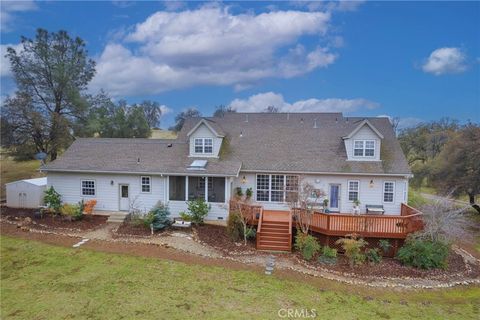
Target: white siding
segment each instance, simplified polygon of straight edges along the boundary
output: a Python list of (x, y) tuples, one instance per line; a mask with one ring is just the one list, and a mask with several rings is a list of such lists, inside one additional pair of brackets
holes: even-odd
[[(222, 138), (218, 138), (206, 125), (202, 124), (191, 134), (189, 142), (190, 156), (195, 157), (218, 157), (222, 142)], [(195, 138), (212, 138), (213, 140), (213, 154), (207, 155), (199, 154), (195, 154), (194, 143)]]
[[(346, 149), (348, 160), (357, 161), (380, 161), (381, 140), (378, 136), (368, 125), (364, 125), (352, 138), (344, 140), (345, 147)], [(353, 154), (354, 140), (375, 140), (375, 154), (373, 158), (365, 157), (354, 157)]]
[[(48, 175), (48, 186), (53, 186), (56, 191), (60, 193), (64, 202), (69, 203), (76, 203), (82, 200), (96, 199), (97, 203), (96, 210), (119, 211), (119, 184), (129, 184), (129, 193), (130, 203), (136, 198), (136, 203), (141, 210), (148, 211), (159, 201), (165, 202), (165, 178), (158, 176), (151, 176), (151, 193), (141, 193), (141, 188), (140, 175), (115, 175), (87, 173), (58, 173), (50, 172)], [(96, 195), (91, 197), (81, 195), (81, 180), (95, 180), (95, 189)], [(110, 182), (113, 181), (113, 186)]]
[[(360, 181), (359, 192), (359, 196), (361, 212), (365, 213), (367, 204), (372, 205), (383, 205), (385, 210), (385, 214), (392, 215), (396, 215), (400, 214), (401, 203), (404, 202), (404, 192), (406, 187), (408, 193), (408, 182), (407, 178), (395, 177), (362, 176), (326, 175), (307, 175), (304, 179), (319, 189), (322, 189), (327, 195), (327, 200), (329, 196), (329, 184), (340, 184), (340, 193), (339, 210), (343, 213), (353, 213), (353, 202), (348, 201), (348, 180), (356, 180)], [(234, 180), (233, 188), (241, 187), (244, 192), (248, 188), (252, 188), (253, 192), (253, 199), (255, 202), (256, 196), (256, 174), (240, 172), (239, 177)], [(383, 203), (383, 181), (395, 181), (395, 194), (393, 203)], [(266, 210), (287, 210), (288, 206), (284, 203), (260, 202)], [(246, 180), (246, 184), (242, 184), (242, 179), (245, 175)], [(374, 186), (370, 187), (371, 179)]]

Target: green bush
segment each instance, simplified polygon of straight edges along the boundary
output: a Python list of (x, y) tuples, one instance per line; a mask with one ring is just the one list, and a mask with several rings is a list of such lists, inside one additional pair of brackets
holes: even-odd
[(140, 222), (146, 226), (146, 227), (150, 228), (150, 227), (153, 223), (155, 219), (155, 213), (152, 211), (150, 211), (142, 218), (138, 220), (138, 221), (140, 225)]
[(253, 193), (253, 192), (252, 188), (247, 188), (245, 194), (246, 198), (249, 199), (252, 197)]
[(372, 264), (377, 264), (381, 262), (382, 258), (382, 257), (380, 253), (380, 249), (376, 248), (367, 249), (365, 253), (367, 261)]
[(164, 205), (163, 203), (159, 202), (147, 215), (147, 216), (150, 222), (151, 221), (148, 225), (152, 225), (154, 231), (156, 231), (164, 229), (172, 224), (172, 220), (169, 218), (170, 214), (170, 212), (168, 206)]
[(390, 250), (392, 246), (389, 240), (385, 239), (381, 239), (380, 241), (379, 239), (379, 247), (383, 252), (385, 256)]
[(232, 240), (236, 241), (240, 240), (243, 236), (243, 225), (241, 221), (241, 218), (238, 212), (232, 211), (231, 213), (230, 211), (227, 221), (227, 231), (230, 236)]
[(341, 238), (336, 241), (337, 244), (340, 244), (345, 252), (345, 254), (349, 260), (350, 267), (361, 264), (365, 261), (366, 257), (362, 252), (362, 248), (368, 244), (364, 239), (358, 237), (354, 234), (348, 236), (345, 238)]
[(443, 268), (447, 268), (447, 262), (450, 246), (447, 242), (435, 241), (419, 239), (409, 237), (402, 248), (401, 247), (397, 254), (397, 259), (403, 264), (423, 269)]
[(322, 249), (322, 254), (318, 259), (319, 262), (329, 264), (335, 264), (337, 260), (337, 250), (328, 246), (324, 246)]
[(188, 201), (187, 204), (188, 209), (190, 216), (191, 214), (191, 219), (192, 223), (199, 224), (203, 224), (204, 220), (204, 219), (208, 214), (209, 210), (211, 209), (211, 205), (207, 204), (204, 199), (200, 198), (199, 198), (192, 201)]
[(319, 252), (321, 247), (316, 238), (311, 235), (305, 234), (301, 232), (298, 232), (295, 238), (295, 248), (299, 251), (300, 251), (302, 255), (305, 260), (310, 260)]
[(73, 220), (80, 220), (83, 216), (83, 209), (81, 205), (79, 204), (65, 204), (61, 206), (60, 211), (61, 214), (67, 217), (69, 217)]
[(256, 235), (256, 230), (252, 227), (248, 227), (246, 233), (247, 240), (248, 239), (255, 239)]
[(57, 192), (56, 191), (52, 185), (50, 188), (49, 188), (45, 191), (44, 200), (45, 205), (50, 209), (51, 209), (55, 212), (53, 213), (60, 213), (60, 210), (62, 206), (61, 195)]
[(236, 186), (235, 191), (236, 196), (241, 198), (243, 195), (243, 191), (241, 187), (237, 187)]
[(192, 217), (191, 215), (183, 211), (179, 213), (180, 218), (184, 221), (191, 221)]

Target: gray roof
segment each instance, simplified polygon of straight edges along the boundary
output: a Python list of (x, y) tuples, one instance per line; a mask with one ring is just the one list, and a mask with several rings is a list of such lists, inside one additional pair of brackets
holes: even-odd
[(205, 170), (191, 170), (187, 168), (196, 158), (188, 157), (189, 150), (187, 142), (179, 142), (175, 140), (147, 139), (81, 138), (76, 140), (63, 155), (42, 169), (49, 171), (81, 171), (149, 173), (164, 174), (214, 175), (237, 176), (241, 166), (241, 162), (236, 160), (221, 160), (210, 157)]
[[(208, 158), (208, 164), (205, 171), (193, 171), (186, 169), (195, 158), (188, 157), (189, 152), (187, 134), (202, 118), (187, 119), (176, 140), (132, 139), (77, 139), (72, 145), (60, 158), (46, 166), (45, 170), (77, 170), (196, 174), (210, 174), (237, 175), (240, 169), (247, 171), (335, 173), (390, 174), (411, 174), (410, 170), (388, 118), (343, 117), (341, 113), (227, 113), (221, 118), (205, 118), (215, 130), (225, 136), (219, 159)], [(381, 161), (348, 161), (342, 137), (348, 136), (366, 118), (384, 137), (381, 148)]]
[[(411, 174), (410, 170), (398, 141), (395, 136), (392, 126), (387, 118), (369, 117), (343, 117), (341, 113), (227, 113), (221, 118), (207, 118), (223, 128), (228, 144), (228, 150), (221, 155), (221, 160), (236, 160), (242, 162), (242, 170), (249, 171), (315, 172), (394, 174)], [(368, 120), (384, 137), (381, 146), (381, 162), (375, 161), (347, 161), (347, 155), (342, 137), (346, 136), (358, 127), (363, 120)], [(180, 133), (178, 139), (185, 142), (186, 134), (196, 123), (199, 119), (188, 119)]]

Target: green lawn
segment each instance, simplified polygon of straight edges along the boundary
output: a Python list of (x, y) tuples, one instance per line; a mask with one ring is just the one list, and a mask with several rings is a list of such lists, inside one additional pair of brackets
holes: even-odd
[(30, 241), (1, 237), (1, 319), (8, 319), (131, 319), (135, 318), (144, 319), (241, 319), (252, 318), (273, 319), (278, 318), (277, 313), (280, 308), (315, 308), (321, 319), (478, 319), (480, 288), (475, 287), (427, 291), (408, 291), (358, 288), (326, 281), (323, 289), (319, 288), (320, 281), (313, 286), (305, 283), (268, 276), (251, 271), (237, 271), (215, 267), (207, 267), (163, 260), (97, 252), (81, 249), (62, 248)]
[(24, 161), (15, 161), (9, 158), (2, 155), (0, 162), (1, 167), (0, 184), (1, 184), (0, 199), (5, 199), (5, 183), (6, 183), (18, 180), (44, 176), (38, 170), (40, 166), (40, 161), (36, 160)]

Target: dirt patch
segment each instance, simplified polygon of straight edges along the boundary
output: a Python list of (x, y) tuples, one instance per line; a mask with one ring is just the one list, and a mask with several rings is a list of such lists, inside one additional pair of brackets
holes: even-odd
[(350, 267), (347, 257), (343, 255), (338, 255), (336, 264), (327, 264), (319, 262), (317, 258), (307, 262), (301, 256), (297, 251), (292, 257), (296, 262), (300, 261), (309, 267), (320, 268), (336, 272), (345, 273), (366, 277), (393, 278), (410, 278), (433, 279), (447, 279), (453, 276), (457, 276), (460, 274), (468, 274), (468, 276), (476, 278), (480, 276), (480, 266), (465, 263), (463, 258), (458, 254), (452, 251), (448, 258), (448, 267), (445, 269), (435, 269), (425, 270), (403, 265), (398, 260), (391, 258), (383, 258), (381, 263), (375, 264), (364, 263), (353, 268)]
[(50, 230), (55, 229), (64, 230), (85, 231), (94, 229), (106, 223), (108, 216), (90, 215), (84, 215), (81, 220), (70, 221), (61, 216), (55, 216), (48, 214), (46, 214), (41, 217), (35, 215), (35, 209), (27, 209), (3, 207), (1, 209), (1, 218), (13, 222), (17, 222), (22, 225), (40, 230)]
[(122, 223), (113, 235), (114, 239), (115, 238), (126, 236), (147, 237), (151, 237), (151, 229), (142, 224), (134, 224), (128, 221)]
[(217, 225), (204, 224), (204, 225), (194, 227), (197, 239), (201, 242), (218, 250), (225, 255), (231, 255), (248, 254), (255, 253), (255, 242), (251, 240), (247, 241), (247, 246), (244, 245), (243, 241), (236, 242), (232, 240), (227, 231), (226, 227)]

